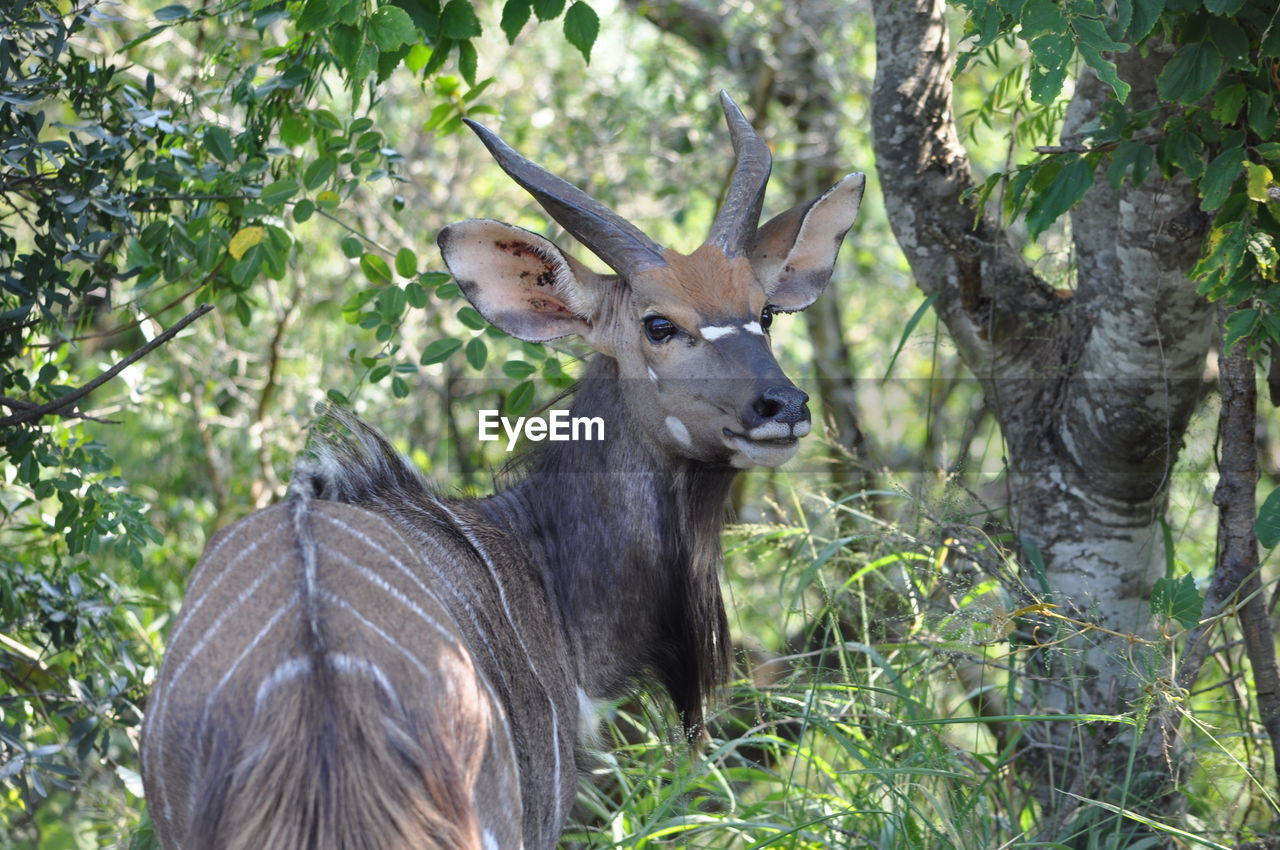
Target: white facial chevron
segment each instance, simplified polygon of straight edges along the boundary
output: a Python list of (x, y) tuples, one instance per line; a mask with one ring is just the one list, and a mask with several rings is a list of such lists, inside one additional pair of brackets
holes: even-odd
[(765, 332), (757, 320), (738, 326), (706, 326), (699, 329), (699, 333), (708, 341), (715, 341), (726, 336), (743, 331), (763, 336)]

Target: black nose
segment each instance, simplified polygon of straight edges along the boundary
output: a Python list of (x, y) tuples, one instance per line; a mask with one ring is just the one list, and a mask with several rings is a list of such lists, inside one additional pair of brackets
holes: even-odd
[(806, 404), (810, 397), (806, 393), (792, 385), (781, 385), (768, 388), (752, 403), (752, 411), (758, 418), (758, 423), (775, 422), (790, 424), (808, 420), (809, 414)]

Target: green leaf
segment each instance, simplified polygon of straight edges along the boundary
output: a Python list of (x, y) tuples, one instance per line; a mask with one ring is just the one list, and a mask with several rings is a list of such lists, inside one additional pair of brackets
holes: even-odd
[(587, 3), (577, 0), (569, 9), (565, 16), (563, 28), (566, 39), (582, 53), (585, 61), (589, 63), (591, 51), (599, 32), (599, 18), (597, 14)]
[(487, 323), (481, 314), (472, 307), (468, 306), (463, 306), (457, 313), (457, 317), (463, 325), (472, 330), (480, 330), (486, 327)]
[(1260, 317), (1260, 311), (1256, 308), (1234, 310), (1227, 318), (1224, 329), (1223, 348), (1225, 353), (1229, 354), (1236, 343), (1240, 340), (1249, 335), (1257, 324)]
[(315, 211), (315, 203), (308, 199), (302, 199), (295, 204), (293, 211), (293, 220), (298, 223), (303, 223), (310, 219)]
[(390, 364), (381, 364), (371, 370), (369, 377), (370, 383), (377, 383), (390, 375), (392, 367)]
[(1280, 487), (1276, 487), (1271, 492), (1260, 507), (1255, 525), (1255, 531), (1261, 545), (1266, 548), (1274, 548), (1280, 541)]
[(1115, 64), (1103, 54), (1120, 53), (1128, 50), (1128, 45), (1112, 40), (1103, 22), (1095, 18), (1075, 17), (1073, 21), (1073, 28), (1077, 37), (1077, 48), (1087, 64), (1097, 72), (1098, 77), (1112, 87), (1118, 100), (1123, 104), (1130, 90), (1130, 86), (1118, 77)]
[(1221, 207), (1229, 195), (1236, 179), (1243, 169), (1243, 149), (1237, 146), (1222, 152), (1209, 164), (1204, 177), (1200, 180), (1201, 210), (1208, 212), (1214, 211)]
[(1237, 119), (1246, 95), (1246, 88), (1241, 82), (1224, 87), (1214, 94), (1214, 106), (1211, 113), (1213, 119), (1223, 124), (1233, 124)]
[(338, 60), (342, 67), (350, 72), (356, 67), (360, 60), (360, 55), (365, 44), (364, 33), (362, 29), (352, 26), (340, 25), (333, 27), (330, 31), (330, 42), (332, 46), (334, 55)]
[(295, 180), (287, 178), (272, 183), (263, 187), (259, 198), (262, 203), (271, 206), (281, 205), (294, 196), (300, 190)]
[(1129, 37), (1135, 43), (1142, 41), (1151, 33), (1164, 10), (1164, 0), (1134, 0), (1133, 17), (1129, 27)]
[(1067, 74), (1067, 67), (1074, 53), (1074, 44), (1068, 36), (1061, 34), (1051, 34), (1038, 37), (1028, 43), (1034, 57), (1029, 84), (1032, 97), (1035, 102), (1042, 105), (1047, 105), (1053, 102), (1060, 93)]
[(1107, 172), (1108, 179), (1113, 188), (1119, 188), (1128, 172), (1132, 169), (1131, 180), (1135, 186), (1141, 185), (1153, 159), (1153, 154), (1150, 146), (1142, 143), (1126, 140), (1119, 143), (1112, 153)]
[(1280, 142), (1266, 142), (1256, 146), (1255, 150), (1265, 159), (1272, 161), (1280, 161)]
[(468, 364), (475, 370), (482, 370), (486, 362), (488, 353), (486, 345), (481, 337), (475, 337), (468, 341), (465, 347), (465, 356)]
[(307, 0), (296, 22), (297, 29), (303, 33), (316, 31), (335, 21), (338, 8), (341, 4), (335, 0)]
[(349, 259), (354, 259), (360, 256), (363, 251), (363, 242), (357, 236), (347, 236), (341, 241), (340, 246), (345, 257)]
[(433, 271), (435, 272), (425, 272), (419, 276), (418, 281), (425, 287), (439, 287), (453, 279), (448, 272)]
[(471, 4), (466, 0), (450, 0), (441, 12), (440, 25), (440, 31), (444, 37), (455, 40), (462, 40), (480, 36), (482, 32), (481, 24)]
[(560, 15), (564, 8), (565, 4), (565, 0), (533, 0), (533, 9), (539, 19), (543, 21), (551, 20)]
[(1208, 21), (1208, 31), (1210, 38), (1228, 64), (1238, 67), (1247, 67), (1249, 62), (1250, 44), (1249, 37), (1237, 23), (1227, 18), (1211, 17)]
[(229, 162), (235, 158), (235, 152), (229, 131), (222, 127), (207, 127), (203, 135), (204, 146), (214, 157), (224, 164)]
[(369, 31), (374, 44), (383, 52), (394, 50), (403, 45), (416, 43), (419, 39), (419, 34), (410, 17), (404, 10), (396, 6), (384, 5), (377, 9), (369, 19)]
[[(1272, 272), (1280, 263), (1280, 254), (1275, 245), (1275, 238), (1270, 234), (1260, 231), (1253, 231), (1249, 236), (1246, 242), (1247, 249), (1254, 258), (1262, 275), (1269, 278)], [(1268, 318), (1273, 317), (1275, 314), (1268, 314)]]
[(433, 47), (428, 62), (421, 72), (424, 77), (430, 77), (443, 67), (456, 42), (452, 39), (441, 37)]
[(1273, 99), (1274, 95), (1271, 91), (1253, 89), (1248, 94), (1249, 125), (1250, 129), (1264, 139), (1272, 137), (1275, 122), (1274, 111), (1275, 104)]
[(394, 324), (402, 318), (407, 299), (403, 290), (397, 286), (388, 286), (378, 295), (378, 310), (384, 321), (388, 324)]
[(445, 101), (436, 105), (432, 110), (428, 117), (423, 123), (421, 129), (425, 132), (429, 132), (438, 128), (455, 112), (457, 107), (452, 101)]
[(1029, 41), (1043, 34), (1061, 34), (1066, 32), (1067, 24), (1059, 6), (1051, 0), (1028, 0), (1022, 11), (1020, 26), (1020, 34), (1023, 39)]
[(405, 285), (405, 291), (407, 300), (410, 306), (417, 309), (421, 309), (426, 307), (428, 302), (427, 290), (416, 280)]
[(368, 302), (375, 298), (378, 292), (377, 288), (370, 287), (358, 291), (349, 297), (342, 307), (344, 318), (350, 315), (358, 314)]
[(365, 276), (371, 283), (380, 284), (388, 284), (392, 281), (390, 268), (383, 258), (375, 254), (367, 252), (360, 257), (360, 267)]
[(459, 53), (458, 60), (460, 73), (469, 86), (474, 86), (476, 82), (478, 59), (476, 48), (470, 40), (460, 41), (458, 47)]
[(1204, 0), (1204, 7), (1210, 12), (1216, 15), (1228, 16), (1237, 14), (1245, 4), (1246, 0)]
[(1170, 133), (1166, 141), (1167, 152), (1173, 164), (1186, 173), (1191, 179), (1198, 179), (1204, 173), (1204, 163), (1201, 155), (1204, 147), (1203, 141), (1191, 131), (1182, 128)]
[(1158, 579), (1154, 584), (1149, 602), (1153, 615), (1163, 619), (1174, 619), (1185, 628), (1191, 628), (1198, 623), (1203, 613), (1204, 598), (1196, 587), (1194, 578), (1188, 574), (1179, 579), (1165, 578)]
[(511, 416), (517, 416), (528, 410), (533, 403), (535, 394), (534, 387), (531, 381), (523, 381), (511, 390), (505, 399), (504, 412)]
[(1264, 165), (1247, 162), (1245, 166), (1247, 171), (1246, 190), (1248, 197), (1255, 202), (1264, 203), (1268, 201), (1268, 189), (1274, 181), (1273, 175), (1268, 167)]
[(314, 191), (326, 183), (336, 171), (337, 165), (337, 158), (331, 155), (326, 155), (308, 164), (304, 172), (303, 183), (307, 190)]
[(291, 147), (304, 144), (310, 139), (311, 131), (309, 124), (304, 118), (294, 113), (290, 113), (284, 117), (280, 127), (280, 139), (286, 145)]
[(396, 272), (402, 277), (408, 278), (413, 277), (417, 274), (417, 258), (415, 252), (411, 249), (407, 247), (401, 247), (397, 252), (394, 260)]
[(441, 339), (433, 342), (426, 347), (419, 361), (424, 366), (442, 362), (463, 347), (462, 341), (455, 339)]
[(155, 12), (156, 19), (162, 21), (170, 21), (182, 19), (190, 16), (190, 11), (185, 5), (177, 4), (163, 6)]
[(533, 374), (537, 371), (536, 367), (522, 360), (510, 360), (502, 364), (502, 370), (505, 375), (518, 380), (526, 378)]
[(405, 63), (409, 70), (415, 73), (420, 72), (428, 63), (431, 57), (432, 53), (431, 49), (425, 45), (420, 43), (412, 46), (409, 51), (405, 59)]
[(1217, 81), (1221, 72), (1221, 56), (1215, 46), (1206, 41), (1197, 41), (1183, 46), (1177, 50), (1157, 79), (1158, 96), (1163, 100), (1194, 104), (1206, 95)]
[(507, 0), (503, 7), (500, 25), (503, 32), (510, 44), (514, 44), (517, 37), (528, 21), (532, 13), (532, 8), (530, 0)]
[(330, 388), (326, 393), (327, 398), (331, 401), (339, 405), (346, 407), (350, 407), (350, 402), (346, 395), (335, 388)]
[(1093, 183), (1094, 171), (1092, 161), (1084, 158), (1075, 157), (1064, 164), (1047, 188), (1040, 192), (1030, 203), (1026, 218), (1026, 223), (1032, 238), (1036, 238), (1064, 213), (1080, 200)]

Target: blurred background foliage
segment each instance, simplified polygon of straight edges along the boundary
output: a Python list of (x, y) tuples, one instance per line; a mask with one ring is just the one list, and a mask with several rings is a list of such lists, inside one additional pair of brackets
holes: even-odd
[[(1003, 847), (1039, 833), (1036, 791), (1012, 767), (1018, 718), (983, 717), (985, 694), (1016, 689), (1009, 636), (1027, 622), (1000, 584), (1020, 581), (1004, 522), (1003, 443), (980, 394), (912, 280), (877, 193), (869, 132), (874, 53), (870, 9), (843, 2), (700, 4), (433, 0), (194, 3), (11, 0), (0, 13), (0, 433), (4, 454), (0, 514), (0, 847), (149, 846), (137, 761), (137, 726), (188, 571), (214, 529), (282, 497), (317, 402), (345, 403), (386, 432), (444, 487), (483, 494), (507, 458), (501, 446), (476, 440), (475, 409), (536, 410), (570, 386), (585, 350), (572, 342), (523, 345), (485, 326), (446, 275), (433, 242), (440, 227), (462, 218), (497, 217), (571, 245), (459, 124), (469, 114), (678, 250), (701, 242), (733, 161), (715, 99), (722, 87), (738, 96), (776, 152), (766, 217), (850, 170), (868, 171), (871, 187), (828, 294), (812, 312), (774, 325), (781, 363), (815, 397), (818, 432), (784, 471), (751, 473), (737, 491), (725, 573), (745, 677), (727, 690), (710, 746), (692, 758), (668, 742), (660, 704), (619, 705), (607, 725), (617, 752), (593, 763), (565, 847)], [(1274, 839), (1275, 791), (1251, 708), (1249, 671), (1228, 625), (1202, 678), (1226, 686), (1180, 696), (1190, 766), (1163, 829), (1132, 834), (1123, 796), (1080, 808), (1043, 847), (1237, 846)], [(1034, 146), (1055, 143), (1077, 64), (1064, 68), (1062, 92), (1032, 87), (1027, 46), (1012, 41), (957, 74), (957, 111), (981, 179), (1034, 160)], [(1214, 560), (1214, 402), (1209, 399), (1194, 420), (1172, 487), (1171, 529), (1178, 572), (1206, 581)], [(1067, 289), (1073, 272), (1069, 233), (1060, 222), (1034, 240), (1020, 218), (1010, 225), (1041, 275)], [(65, 398), (165, 334), (205, 301), (215, 307), (85, 397)], [(1064, 721), (1136, 725), (1165, 692), (1149, 669), (1148, 700), (1120, 718)], [(1261, 429), (1265, 475), (1280, 476), (1273, 422)]]

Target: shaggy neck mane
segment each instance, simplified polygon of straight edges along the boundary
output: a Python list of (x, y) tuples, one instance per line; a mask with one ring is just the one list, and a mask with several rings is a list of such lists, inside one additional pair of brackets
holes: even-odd
[(735, 469), (671, 458), (649, 442), (629, 418), (615, 360), (596, 355), (582, 380), (571, 404), (572, 416), (603, 418), (605, 440), (543, 443), (525, 459), (526, 477), (486, 502), (495, 523), (527, 530), (533, 546), (542, 548), (546, 577), (576, 654), (582, 686), (591, 698), (617, 698), (645, 678), (663, 683), (690, 735), (701, 725), (704, 699), (726, 678), (730, 662), (728, 631), (719, 582), (720, 540)]
[(658, 681), (666, 688), (690, 735), (702, 724), (704, 699), (726, 678), (730, 663), (727, 622), (719, 586), (720, 540), (734, 468), (675, 459), (651, 443), (629, 416), (615, 360), (597, 355), (589, 367), (572, 402), (571, 415), (604, 419), (604, 440), (545, 442), (522, 458), (523, 475), (491, 498), (445, 501), (385, 437), (353, 415), (333, 409), (328, 416), (351, 433), (313, 442), (313, 457), (298, 464), (293, 485), (316, 497), (361, 505), (413, 527), (462, 537), (453, 516), (487, 525), (515, 568), (527, 564), (544, 586), (572, 653), (581, 688), (592, 699), (618, 699), (642, 681)]

